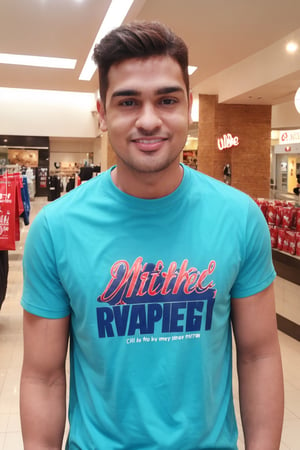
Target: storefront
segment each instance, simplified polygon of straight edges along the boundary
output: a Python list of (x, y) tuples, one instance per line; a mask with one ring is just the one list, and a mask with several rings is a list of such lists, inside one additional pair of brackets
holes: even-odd
[(300, 130), (287, 130), (285, 131), (280, 131), (278, 137), (278, 144), (273, 146), (272, 155), (274, 159), (273, 166), (274, 182), (277, 191), (284, 193), (294, 194), (294, 189), (297, 185), (297, 175), (300, 175)]
[(25, 174), (28, 178), (30, 188), (30, 196), (32, 200), (36, 196), (46, 196), (48, 191), (47, 184), (47, 180), (49, 172), (49, 154), (50, 150), (48, 137), (4, 135), (0, 135), (0, 167), (2, 170), (15, 171)]

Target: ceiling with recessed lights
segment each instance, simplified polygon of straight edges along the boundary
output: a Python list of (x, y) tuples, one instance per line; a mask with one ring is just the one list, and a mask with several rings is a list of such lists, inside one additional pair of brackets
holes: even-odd
[[(191, 86), (194, 94), (217, 94), (220, 102), (276, 105), (292, 100), (300, 83), (300, 0), (193, 0), (135, 0), (125, 20), (141, 19), (160, 20), (172, 27), (174, 31), (183, 37), (188, 45), (190, 53), (190, 64), (199, 67), (191, 77)], [(0, 53), (5, 53), (73, 59), (77, 60), (75, 69), (60, 69), (35, 67), (0, 63), (0, 87), (22, 88), (90, 92), (95, 92), (99, 86), (96, 73), (89, 82), (78, 79), (97, 33), (110, 4), (110, 0), (1, 0), (0, 5), (1, 26), (0, 31)], [(285, 46), (290, 42), (295, 42), (299, 46), (293, 53), (287, 53)]]

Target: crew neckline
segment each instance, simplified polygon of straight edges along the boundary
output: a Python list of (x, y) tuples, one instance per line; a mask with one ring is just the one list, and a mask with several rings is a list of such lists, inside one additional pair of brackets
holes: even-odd
[(153, 209), (171, 206), (187, 194), (189, 175), (188, 167), (180, 163), (183, 170), (183, 174), (182, 179), (178, 187), (174, 191), (167, 195), (162, 197), (151, 199), (147, 199), (133, 196), (124, 192), (117, 187), (114, 183), (112, 179), (111, 174), (112, 170), (116, 167), (116, 165), (112, 166), (106, 173), (107, 183), (109, 191), (109, 195), (113, 195), (119, 202), (125, 206), (130, 207), (134, 207), (146, 209)]

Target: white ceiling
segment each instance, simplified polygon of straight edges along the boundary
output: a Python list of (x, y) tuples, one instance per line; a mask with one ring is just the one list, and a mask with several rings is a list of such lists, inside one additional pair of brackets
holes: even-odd
[[(171, 26), (176, 33), (182, 36), (188, 45), (190, 53), (190, 64), (198, 66), (198, 70), (191, 77), (191, 86), (194, 93), (211, 94), (218, 94), (221, 102), (235, 103), (278, 104), (292, 100), (296, 91), (300, 84), (300, 0), (136, 0), (125, 21), (140, 19), (160, 20)], [(0, 0), (0, 52), (5, 53), (28, 54), (57, 57), (74, 58), (78, 61), (75, 70), (38, 68), (0, 64), (0, 87), (96, 92), (98, 85), (97, 74), (89, 82), (77, 80), (100, 25), (111, 0)], [(295, 54), (289, 56), (285, 50), (285, 44), (291, 39), (297, 40), (299, 48)]]

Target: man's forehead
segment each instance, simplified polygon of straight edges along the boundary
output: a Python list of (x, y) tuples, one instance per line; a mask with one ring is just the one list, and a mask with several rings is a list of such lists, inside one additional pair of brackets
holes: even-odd
[(120, 68), (121, 66), (125, 66), (135, 65), (144, 66), (162, 64), (172, 64), (172, 63), (180, 67), (178, 61), (174, 58), (166, 54), (162, 55), (151, 55), (144, 57), (134, 57), (124, 58), (123, 60), (116, 62), (111, 65), (111, 68)]
[(110, 97), (120, 96), (121, 93), (135, 95), (139, 95), (148, 90), (157, 94), (161, 94), (179, 91), (185, 92), (186, 88), (181, 68), (177, 61), (170, 57), (165, 56), (152, 56), (148, 58), (131, 58), (116, 64), (112, 65), (108, 73), (108, 89)]

